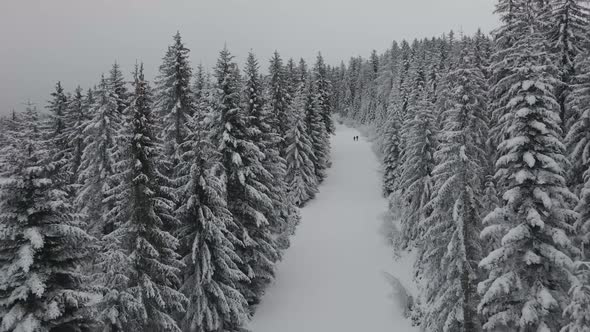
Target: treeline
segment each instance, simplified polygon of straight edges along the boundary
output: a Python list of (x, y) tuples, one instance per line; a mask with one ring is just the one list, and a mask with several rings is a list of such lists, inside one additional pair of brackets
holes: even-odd
[(261, 75), (256, 57), (250, 54), (242, 72), (227, 49), (223, 49), (211, 74), (200, 66), (193, 70), (180, 34), (176, 34), (164, 57), (153, 85), (144, 78), (143, 65), (137, 65), (129, 83), (116, 63), (94, 88), (66, 92), (58, 82), (48, 102), (46, 117), (32, 106), (1, 121), (0, 224), (0, 331), (241, 331), (274, 276), (274, 267), (289, 244), (289, 237), (300, 219), (298, 208), (314, 197), (330, 163), (329, 135), (333, 133), (330, 73), (320, 54), (311, 69), (305, 62), (283, 61), (277, 52), (271, 57), (268, 75)]
[(424, 331), (590, 331), (590, 260), (587, 247), (590, 240), (590, 75), (589, 12), (584, 0), (537, 1), (533, 0), (500, 0), (496, 7), (503, 24), (489, 37), (479, 32), (472, 36), (457, 36), (453, 33), (437, 38), (395, 43), (383, 54), (372, 53), (369, 59), (354, 58), (333, 72), (336, 108), (344, 117), (374, 128), (376, 141), (383, 160), (383, 191), (391, 200), (393, 208), (403, 210), (396, 246), (417, 252), (415, 275), (421, 286), (420, 302), (414, 308), (413, 317)]

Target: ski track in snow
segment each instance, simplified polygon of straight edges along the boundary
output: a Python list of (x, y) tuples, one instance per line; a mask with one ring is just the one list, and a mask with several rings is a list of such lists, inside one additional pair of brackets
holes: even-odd
[(336, 134), (332, 139), (332, 167), (317, 196), (302, 209), (302, 221), (292, 239), (292, 244), (277, 267), (276, 280), (268, 289), (249, 327), (252, 332), (355, 332), (363, 331), (378, 332), (418, 332), (405, 317), (391, 297), (392, 288), (383, 275), (386, 270), (397, 277), (406, 285), (411, 286), (411, 259), (404, 258), (398, 261), (394, 261), (392, 248), (388, 246), (379, 231), (382, 223), (381, 215), (387, 210), (387, 201), (381, 195), (381, 183), (379, 173), (379, 163), (371, 148), (371, 144), (362, 138), (357, 142), (353, 142), (353, 136), (361, 134), (356, 130), (338, 124)]

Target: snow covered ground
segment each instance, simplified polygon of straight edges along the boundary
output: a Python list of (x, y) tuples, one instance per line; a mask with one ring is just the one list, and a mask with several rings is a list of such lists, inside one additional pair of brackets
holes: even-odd
[(379, 231), (382, 223), (382, 214), (387, 210), (387, 202), (381, 195), (381, 186), (378, 172), (379, 163), (372, 151), (370, 143), (362, 139), (353, 143), (353, 136), (360, 134), (357, 130), (338, 125), (336, 136), (332, 138), (332, 157), (333, 165), (324, 184), (320, 187), (321, 193), (302, 210), (302, 221), (283, 260), (278, 266), (276, 282), (269, 287), (249, 328), (253, 332), (357, 332), (361, 331), (380, 332), (418, 332), (402, 315), (402, 311), (391, 296), (392, 288), (383, 273), (388, 272), (406, 284), (411, 281), (412, 259), (404, 258), (394, 263), (392, 250), (386, 243)]

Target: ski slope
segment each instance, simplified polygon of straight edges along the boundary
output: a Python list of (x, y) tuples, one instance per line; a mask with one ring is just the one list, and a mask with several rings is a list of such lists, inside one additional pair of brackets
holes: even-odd
[(355, 143), (352, 136), (361, 134), (356, 130), (338, 124), (336, 134), (332, 139), (332, 166), (318, 196), (302, 209), (302, 220), (282, 261), (277, 267), (276, 282), (269, 287), (249, 327), (252, 332), (355, 332), (363, 331), (378, 332), (411, 332), (418, 331), (403, 317), (401, 309), (391, 296), (392, 288), (383, 275), (384, 271), (390, 272), (405, 284), (411, 280), (411, 262), (407, 260), (394, 261), (392, 251), (379, 232), (382, 222), (381, 215), (387, 210), (387, 201), (381, 197), (381, 186), (378, 171), (380, 165), (369, 144), (362, 137)]

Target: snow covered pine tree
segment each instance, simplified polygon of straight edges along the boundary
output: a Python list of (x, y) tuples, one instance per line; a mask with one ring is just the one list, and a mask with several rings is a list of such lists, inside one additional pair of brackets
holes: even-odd
[(0, 177), (7, 179), (0, 185), (0, 331), (72, 331), (89, 330), (94, 322), (91, 309), (97, 299), (97, 295), (87, 291), (87, 281), (78, 268), (91, 257), (87, 245), (93, 240), (82, 228), (83, 224), (76, 214), (68, 196), (68, 190), (62, 179), (65, 172), (65, 160), (54, 161), (53, 156), (60, 147), (54, 146), (55, 140), (44, 140), (47, 133), (41, 132), (37, 113), (31, 108), (24, 116), (12, 138), (8, 152), (8, 166)]
[(212, 143), (209, 130), (210, 110), (207, 106), (204, 77), (199, 69), (196, 82), (202, 82), (196, 90), (201, 93), (196, 100), (203, 100), (189, 123), (190, 133), (180, 147), (181, 151), (185, 151), (181, 158), (178, 181), (185, 184), (180, 188), (180, 197), (181, 204), (177, 212), (181, 225), (177, 231), (180, 241), (180, 252), (185, 266), (182, 273), (183, 279), (181, 290), (189, 300), (185, 313), (181, 321), (181, 328), (187, 332), (198, 332), (235, 331), (246, 322), (250, 314), (247, 301), (239, 290), (239, 283), (249, 281), (248, 277), (238, 268), (242, 261), (236, 250), (235, 244), (239, 242), (230, 231), (238, 229), (227, 206), (224, 180), (218, 176), (223, 170), (220, 160), (220, 154)]
[(251, 119), (240, 106), (240, 76), (238, 68), (229, 51), (225, 47), (221, 52), (215, 69), (216, 87), (213, 127), (215, 143), (218, 147), (225, 173), (224, 178), (226, 182), (228, 208), (233, 217), (236, 228), (229, 230), (238, 238), (236, 244), (238, 253), (242, 261), (240, 268), (249, 277), (250, 281), (239, 283), (240, 291), (251, 306), (258, 303), (265, 287), (274, 278), (274, 264), (280, 256), (270, 228), (269, 218), (272, 214), (273, 206), (268, 185), (272, 183), (272, 176), (263, 166), (262, 161), (265, 156), (256, 144), (256, 131), (251, 131)]
[(498, 147), (500, 156), (496, 164), (499, 186), (502, 190), (503, 205), (492, 212), (484, 220), (485, 227), (482, 233), (482, 238), (494, 237), (501, 238), (501, 244), (479, 263), (487, 272), (487, 278), (478, 286), (482, 298), (478, 308), (484, 319), (483, 327), (487, 330), (499, 329), (518, 330), (555, 331), (564, 325), (561, 310), (567, 303), (567, 293), (573, 268), (572, 255), (575, 251), (571, 239), (573, 229), (572, 224), (577, 214), (570, 207), (578, 200), (566, 187), (563, 168), (567, 163), (564, 146), (561, 142), (559, 106), (553, 93), (555, 69), (544, 47), (542, 36), (536, 25), (533, 1), (522, 0), (512, 16), (527, 32), (514, 42), (504, 61), (515, 64), (512, 71), (501, 81), (510, 87), (500, 99), (506, 113), (504, 123), (506, 136)]
[(474, 332), (480, 330), (481, 325), (476, 310), (478, 300), (476, 287), (479, 276), (477, 267), (482, 251), (479, 239), (481, 206), (480, 199), (483, 183), (481, 175), (487, 166), (486, 140), (488, 135), (484, 77), (474, 61), (472, 45), (466, 38), (462, 43), (462, 53), (457, 68), (445, 76), (446, 94), (441, 97), (445, 100), (442, 114), (444, 126), (440, 134), (440, 149), (434, 154), (437, 164), (432, 173), (435, 186), (427, 210), (432, 211), (428, 217), (421, 222), (425, 231), (420, 241), (420, 247), (425, 281), (425, 316), (421, 326), (430, 331), (464, 331)]
[(153, 112), (151, 90), (144, 78), (143, 65), (135, 69), (135, 89), (131, 103), (126, 113), (129, 118), (129, 125), (121, 134), (122, 159), (114, 165), (113, 182), (118, 184), (105, 193), (116, 203), (106, 216), (113, 220), (116, 228), (103, 238), (108, 246), (101, 258), (101, 262), (106, 280), (115, 284), (104, 284), (110, 288), (106, 298), (113, 303), (107, 303), (105, 322), (110, 331), (181, 331), (174, 318), (177, 314), (184, 312), (187, 298), (177, 290), (180, 286), (180, 268), (183, 266), (177, 254), (178, 240), (165, 230), (172, 223), (177, 223), (173, 216), (174, 203), (171, 199), (173, 193), (166, 185), (169, 181), (161, 174), (156, 163), (162, 158), (162, 149), (160, 141), (155, 136), (156, 124)]

